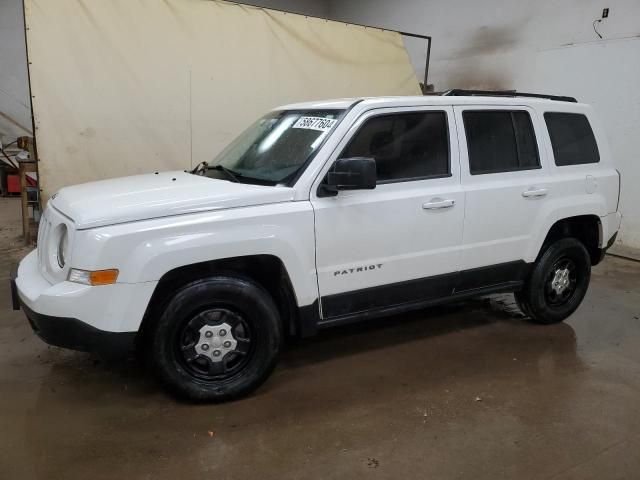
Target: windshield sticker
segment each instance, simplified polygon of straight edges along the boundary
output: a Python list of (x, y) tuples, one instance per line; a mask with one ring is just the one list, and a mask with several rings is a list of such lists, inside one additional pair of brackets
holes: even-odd
[(326, 132), (334, 126), (337, 121), (336, 119), (332, 119), (319, 117), (304, 116), (299, 118), (292, 128), (304, 129), (308, 129)]

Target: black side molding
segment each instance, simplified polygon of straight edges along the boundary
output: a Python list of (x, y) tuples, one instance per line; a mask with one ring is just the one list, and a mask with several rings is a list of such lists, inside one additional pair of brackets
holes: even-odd
[(514, 261), (501, 264), (476, 268), (460, 272), (459, 281), (455, 289), (455, 294), (506, 284), (512, 282), (522, 282), (527, 278), (533, 265), (522, 261)]
[(489, 294), (506, 293), (517, 291), (521, 289), (523, 282), (519, 281), (512, 281), (487, 287), (455, 293), (450, 296), (423, 300), (380, 308), (330, 318), (321, 320), (317, 328), (323, 329), (341, 325), (349, 324), (392, 315), (394, 315), (461, 300)]
[(298, 330), (300, 337), (309, 337), (314, 335), (317, 333), (318, 325), (320, 321), (319, 306), (318, 300), (316, 300), (310, 305), (299, 307), (298, 312)]
[(322, 309), (324, 319), (362, 313), (392, 306), (439, 298), (445, 298), (451, 295), (458, 282), (459, 273), (446, 274), (372, 287), (330, 295), (322, 297)]
[(521, 260), (506, 263), (406, 281), (324, 296), (321, 300), (323, 316), (321, 324), (329, 324), (334, 317), (370, 316), (374, 312), (403, 310), (406, 305), (424, 305), (456, 298), (461, 295), (495, 290), (502, 291), (506, 288), (511, 291), (519, 289), (530, 272), (531, 265)]

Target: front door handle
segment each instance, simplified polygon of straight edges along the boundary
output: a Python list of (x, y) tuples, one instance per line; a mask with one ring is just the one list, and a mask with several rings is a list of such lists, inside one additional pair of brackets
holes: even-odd
[(547, 195), (548, 193), (548, 189), (546, 188), (542, 188), (532, 187), (522, 192), (522, 196), (526, 198), (529, 197), (542, 197)]
[(429, 202), (422, 204), (422, 208), (427, 210), (440, 209), (453, 207), (455, 204), (455, 200), (451, 199), (434, 198)]

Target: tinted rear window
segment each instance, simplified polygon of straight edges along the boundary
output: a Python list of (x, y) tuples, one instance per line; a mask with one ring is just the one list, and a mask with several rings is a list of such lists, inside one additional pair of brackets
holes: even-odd
[(463, 112), (463, 117), (468, 147), (470, 174), (475, 175), (523, 170), (539, 168), (540, 166), (536, 141), (531, 120), (528, 112), (523, 111), (483, 110), (471, 110)]
[(556, 165), (560, 166), (575, 165), (594, 163), (598, 163), (600, 158), (596, 141), (592, 129), (586, 116), (581, 114), (567, 113), (548, 112), (544, 114), (551, 141)]

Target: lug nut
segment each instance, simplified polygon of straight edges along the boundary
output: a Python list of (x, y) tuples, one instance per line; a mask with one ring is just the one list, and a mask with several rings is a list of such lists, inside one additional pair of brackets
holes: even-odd
[(213, 332), (209, 331), (206, 331), (205, 333), (205, 337), (210, 338), (213, 336)]
[(231, 342), (229, 341), (225, 341), (223, 344), (223, 345), (225, 348), (229, 348), (231, 346)]
[(209, 345), (208, 344), (204, 344), (201, 346), (202, 350), (206, 350), (205, 351), (209, 349)]
[(221, 352), (218, 350), (214, 350), (213, 355), (217, 357), (220, 356)]
[(219, 335), (222, 337), (225, 336), (227, 332), (225, 331), (227, 330), (222, 329), (219, 331)]

